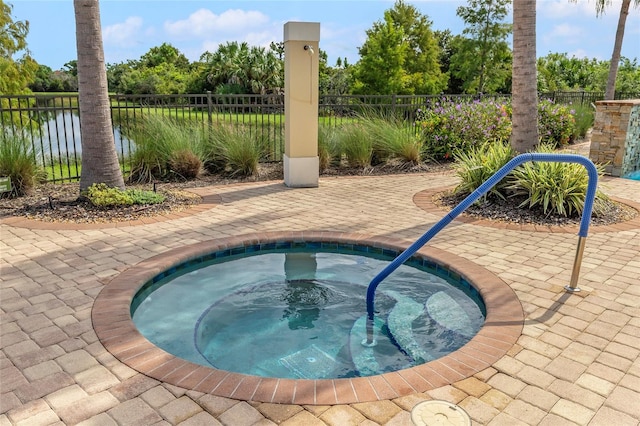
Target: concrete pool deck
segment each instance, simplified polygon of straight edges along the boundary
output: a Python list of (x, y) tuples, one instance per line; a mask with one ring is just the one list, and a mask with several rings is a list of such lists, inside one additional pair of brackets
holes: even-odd
[[(0, 337), (0, 425), (19, 424), (149, 425), (154, 424), (211, 425), (410, 425), (410, 410), (418, 401), (440, 399), (461, 405), (478, 425), (640, 425), (640, 223), (636, 221), (589, 233), (579, 282), (582, 292), (568, 295), (562, 288), (569, 282), (577, 238), (574, 232), (493, 226), (480, 222), (454, 221), (428, 244), (482, 266), (500, 278), (517, 294), (525, 314), (522, 334), (504, 356), (468, 378), (430, 390), (376, 401), (336, 405), (299, 405), (241, 401), (185, 389), (147, 377), (119, 361), (99, 341), (91, 321), (93, 304), (103, 287), (122, 272), (147, 259), (182, 246), (250, 234), (308, 231), (369, 235), (410, 244), (442, 216), (442, 212), (426, 208), (418, 193), (455, 184), (456, 179), (450, 172), (412, 175), (321, 178), (319, 188), (289, 189), (280, 182), (262, 182), (206, 187), (197, 191), (210, 201), (205, 207), (164, 218), (132, 224), (73, 226), (4, 219), (0, 225)], [(608, 194), (640, 204), (640, 182), (606, 177), (601, 184)]]

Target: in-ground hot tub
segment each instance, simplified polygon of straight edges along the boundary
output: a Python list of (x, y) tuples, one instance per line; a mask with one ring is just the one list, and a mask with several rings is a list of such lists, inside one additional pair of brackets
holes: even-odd
[[(110, 283), (98, 297), (93, 314), (95, 330), (106, 348), (132, 368), (174, 385), (235, 398), (261, 401), (310, 404), (344, 403), (391, 398), (448, 384), (488, 367), (511, 347), (521, 332), (523, 315), (521, 305), (507, 285), (491, 273), (459, 257), (434, 249), (423, 250), (380, 285), (375, 324), (376, 346), (363, 344), (365, 329), (365, 295), (367, 282), (404, 247), (386, 240), (321, 233), (291, 233), (244, 237), (189, 246), (142, 262)], [(131, 319), (131, 313), (148, 338), (143, 337)], [(165, 301), (153, 307), (163, 292)], [(190, 322), (190, 328), (179, 328)], [(172, 276), (173, 284), (165, 283)]]

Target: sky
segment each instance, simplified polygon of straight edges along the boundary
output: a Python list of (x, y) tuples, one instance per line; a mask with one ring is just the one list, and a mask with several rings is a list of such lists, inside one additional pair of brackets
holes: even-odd
[[(246, 42), (251, 45), (267, 47), (271, 41), (282, 41), (284, 24), (289, 21), (321, 22), (320, 48), (327, 52), (329, 65), (334, 65), (338, 57), (347, 58), (350, 64), (359, 61), (358, 49), (366, 39), (366, 32), (375, 22), (383, 19), (384, 11), (394, 6), (392, 0), (304, 0), (284, 1), (262, 0), (258, 1), (134, 0), (101, 0), (100, 4), (105, 58), (107, 63), (117, 63), (139, 58), (151, 48), (167, 41), (193, 61), (206, 51), (214, 52), (219, 45), (231, 41)], [(571, 56), (610, 60), (612, 52), (620, 8), (621, 0), (614, 0), (602, 16), (596, 17), (595, 0), (537, 0), (537, 53), (539, 57), (552, 53), (566, 53)], [(36, 61), (57, 70), (76, 57), (74, 12), (72, 0), (3, 0), (13, 6), (13, 21), (29, 21), (28, 48)], [(456, 14), (456, 7), (467, 5), (466, 1), (450, 0), (404, 0), (414, 6), (431, 21), (433, 30), (449, 30), (454, 34), (461, 34), (465, 23)], [(627, 20), (622, 56), (640, 59), (640, 7), (632, 8)]]

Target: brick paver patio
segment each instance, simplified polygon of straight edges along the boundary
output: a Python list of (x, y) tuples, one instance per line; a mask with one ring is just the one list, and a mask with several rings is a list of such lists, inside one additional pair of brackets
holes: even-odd
[[(236, 400), (181, 388), (144, 375), (121, 362), (104, 348), (92, 326), (92, 307), (104, 285), (135, 264), (175, 248), (251, 233), (282, 233), (292, 231), (319, 231), (368, 235), (411, 243), (442, 216), (442, 212), (426, 208), (417, 193), (454, 184), (456, 178), (447, 173), (343, 178), (321, 178), (319, 189), (287, 189), (280, 181), (209, 187), (200, 190), (210, 204), (197, 210), (156, 221), (116, 226), (71, 226), (7, 220), (0, 224), (0, 313), (1, 317), (0, 396), (0, 425), (141, 425), (164, 424), (197, 425), (410, 425), (410, 409), (421, 400), (442, 399), (462, 406), (477, 425), (639, 425), (640, 419), (640, 226), (638, 222), (591, 233), (587, 241), (580, 281), (581, 293), (569, 294), (562, 289), (569, 281), (577, 238), (574, 233), (555, 230), (488, 226), (484, 223), (454, 221), (428, 245), (466, 259), (500, 277), (516, 294), (526, 315), (521, 335), (504, 356), (470, 377), (430, 390), (378, 401), (336, 405), (300, 405)], [(600, 186), (619, 199), (640, 203), (640, 181), (605, 178)]]

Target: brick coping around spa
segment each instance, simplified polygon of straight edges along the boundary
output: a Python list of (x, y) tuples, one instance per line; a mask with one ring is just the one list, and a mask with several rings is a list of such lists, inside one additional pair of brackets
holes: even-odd
[[(579, 227), (578, 225), (555, 226), (526, 223), (516, 223), (485, 219), (467, 215), (463, 213), (454, 219), (456, 221), (480, 226), (519, 231), (561, 233), (572, 233), (577, 234)], [(636, 229), (640, 228), (640, 204), (630, 200), (610, 196), (611, 199), (635, 209), (639, 213), (633, 218), (624, 222), (608, 225), (589, 225), (589, 233), (617, 232)], [(423, 190), (414, 194), (413, 201), (416, 206), (426, 212), (441, 216), (443, 216), (451, 210), (440, 206), (433, 202), (433, 197), (437, 194), (446, 191), (451, 190), (456, 186), (447, 186), (443, 187)]]
[(199, 204), (189, 206), (185, 209), (154, 216), (146, 217), (128, 221), (85, 223), (63, 222), (50, 222), (26, 218), (27, 217), (13, 216), (5, 218), (0, 218), (0, 224), (3, 224), (18, 228), (49, 230), (88, 230), (114, 228), (143, 225), (150, 224), (183, 218), (197, 214), (213, 208), (217, 205), (221, 203), (221, 197), (216, 194), (206, 194), (204, 188), (191, 188), (186, 190), (199, 195), (203, 198)]
[(322, 405), (345, 404), (391, 399), (417, 392), (423, 392), (460, 381), (490, 367), (510, 350), (521, 334), (524, 320), (522, 305), (513, 290), (496, 275), (468, 260), (436, 248), (422, 248), (417, 254), (443, 265), (475, 286), (485, 302), (487, 314), (484, 326), (465, 346), (446, 356), (415, 367), (374, 376), (345, 379), (330, 379), (314, 380), (266, 378), (224, 371), (192, 363), (170, 354), (155, 346), (139, 333), (131, 319), (130, 305), (139, 288), (147, 282), (168, 269), (211, 252), (247, 245), (264, 244), (286, 241), (311, 241), (366, 245), (402, 251), (410, 244), (403, 240), (354, 234), (316, 231), (303, 232), (281, 232), (250, 234), (204, 242), (174, 249), (143, 261), (120, 274), (104, 287), (96, 299), (92, 312), (93, 326), (101, 343), (119, 360), (135, 370), (160, 381), (183, 388), (239, 400), (302, 405)]

